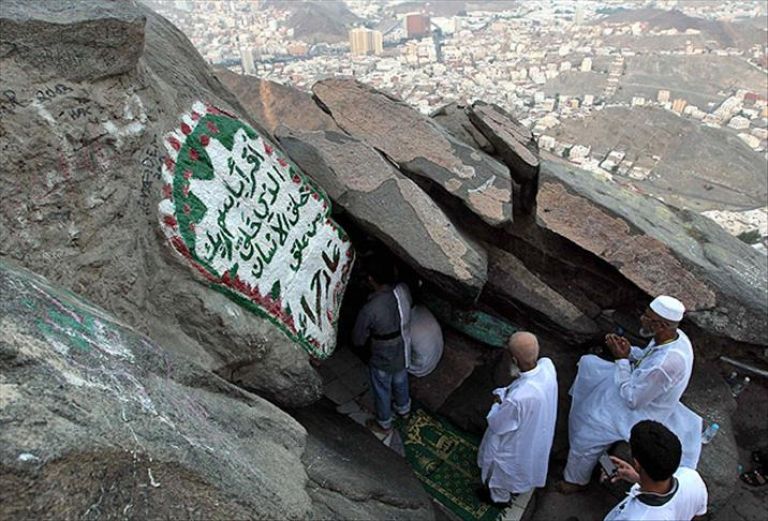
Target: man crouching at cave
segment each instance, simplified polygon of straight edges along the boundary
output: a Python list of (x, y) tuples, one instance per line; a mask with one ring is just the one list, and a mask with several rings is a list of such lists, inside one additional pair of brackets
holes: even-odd
[(409, 414), (411, 405), (408, 384), (408, 375), (405, 363), (405, 347), (401, 332), (400, 315), (396, 298), (393, 290), (394, 276), (394, 266), (385, 259), (373, 255), (364, 264), (368, 282), (373, 290), (359, 313), (353, 331), (352, 340), (354, 347), (361, 348), (370, 340), (371, 344), (371, 355), (369, 371), (374, 402), (376, 418), (368, 420), (365, 425), (376, 434), (386, 435), (392, 430), (392, 403), (394, 397), (394, 410), (399, 415), (405, 417)]

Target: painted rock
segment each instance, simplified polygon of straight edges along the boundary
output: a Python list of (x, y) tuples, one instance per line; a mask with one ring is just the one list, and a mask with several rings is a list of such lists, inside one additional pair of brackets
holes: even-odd
[(167, 134), (165, 142), (168, 155), (162, 167), (163, 197), (158, 207), (161, 227), (173, 248), (216, 289), (247, 309), (271, 321), (315, 357), (325, 358), (334, 350), (336, 338), (336, 321), (354, 256), (351, 244), (345, 233), (330, 217), (331, 207), (325, 193), (315, 186), (258, 132), (234, 116), (198, 102), (182, 118), (178, 129)]

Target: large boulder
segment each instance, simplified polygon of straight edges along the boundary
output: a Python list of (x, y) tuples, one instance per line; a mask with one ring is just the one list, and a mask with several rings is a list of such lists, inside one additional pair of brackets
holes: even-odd
[[(3, 75), (12, 74), (17, 70), (23, 69), (28, 78), (37, 83), (60, 79), (76, 82), (103, 78), (130, 72), (135, 68), (143, 51), (145, 16), (129, 3), (118, 3), (111, 5), (96, 0), (82, 0), (77, 7), (71, 2), (56, 0), (3, 0), (0, 22), (0, 57), (3, 61)], [(48, 89), (56, 94), (56, 86), (42, 86), (35, 94), (36, 99), (44, 105), (49, 94)], [(15, 97), (20, 106), (27, 97)], [(6, 99), (13, 108), (14, 102), (6, 94)]]
[[(0, 2), (0, 92), (0, 146), (5, 160), (0, 168), (2, 207), (0, 211), (0, 257), (10, 258), (89, 298), (175, 352), (187, 354), (206, 368), (289, 407), (307, 404), (321, 397), (321, 380), (309, 363), (311, 356), (326, 357), (335, 346), (336, 320), (353, 254), (343, 232), (329, 219), (330, 205), (323, 193), (290, 164), (259, 125), (241, 117), (246, 114), (234, 96), (222, 86), (181, 31), (148, 9), (127, 2)], [(58, 30), (57, 52), (39, 53), (32, 63), (25, 48), (43, 47)], [(62, 70), (60, 55), (73, 56)]]
[(361, 228), (384, 243), (424, 277), (431, 280), (459, 299), (474, 301), (481, 291), (486, 280), (487, 261), (484, 249), (461, 233), (435, 202), (411, 180), (403, 175), (376, 151), (361, 141), (334, 131), (298, 131), (281, 127), (276, 134), (277, 139), (292, 159), (319, 184), (323, 187), (336, 205), (344, 209)]
[(517, 323), (531, 323), (553, 331), (557, 334), (576, 342), (581, 342), (598, 335), (600, 331), (596, 323), (580, 309), (559, 293), (526, 267), (520, 259), (507, 251), (488, 245), (489, 261), (488, 282), (484, 290), (484, 298), (495, 304)]
[(468, 119), (492, 145), (496, 154), (510, 170), (512, 177), (520, 186), (520, 195), (519, 200), (525, 211), (531, 212), (535, 205), (540, 165), (538, 147), (531, 131), (498, 105), (477, 101), (469, 108)]
[(455, 102), (443, 106), (431, 113), (430, 117), (434, 120), (450, 133), (453, 137), (466, 144), (474, 148), (477, 148), (489, 154), (493, 154), (495, 151), (494, 147), (491, 143), (473, 124), (470, 120), (468, 114), (468, 108)]
[(165, 349), (109, 314), (29, 272), (0, 262), (0, 413), (4, 419), (0, 435), (0, 496), (4, 518), (74, 519), (158, 518), (239, 519), (253, 518), (306, 519), (313, 508), (302, 458), (307, 432), (295, 420), (270, 403), (231, 384)]
[(339, 130), (333, 119), (316, 104), (310, 95), (295, 88), (252, 76), (241, 75), (225, 70), (216, 70), (215, 75), (235, 95), (251, 117), (255, 118), (262, 126), (274, 135), (276, 129), (280, 126), (285, 126), (289, 128), (309, 131), (318, 130)]
[(706, 334), (752, 344), (766, 345), (768, 336), (768, 269), (764, 256), (729, 234), (712, 221), (690, 211), (675, 209), (653, 199), (628, 191), (605, 179), (584, 171), (580, 171), (549, 161), (543, 161), (536, 213), (537, 221), (547, 229), (563, 237), (614, 267), (622, 276), (651, 297), (661, 294), (673, 295), (682, 300), (688, 310), (687, 317)]
[(512, 221), (512, 185), (508, 169), (493, 158), (458, 141), (432, 121), (401, 101), (353, 80), (328, 79), (317, 82), (313, 87), (314, 96), (344, 131), (383, 153), (397, 164), (403, 172), (423, 178), (460, 201), (483, 221), (495, 227)]
[(319, 520), (357, 519), (423, 520), (428, 521), (435, 518), (431, 500), (405, 460), (380, 442), (365, 429), (349, 418), (338, 414), (331, 403), (323, 401), (312, 407), (294, 411), (294, 416), (308, 431), (307, 447), (303, 459), (309, 478), (307, 490), (313, 501), (312, 519)]

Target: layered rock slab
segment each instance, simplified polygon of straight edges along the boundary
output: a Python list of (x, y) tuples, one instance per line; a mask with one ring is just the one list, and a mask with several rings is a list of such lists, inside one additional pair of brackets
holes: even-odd
[(307, 449), (302, 457), (310, 479), (307, 489), (313, 501), (312, 519), (326, 520), (347, 519), (382, 519), (405, 520), (415, 519), (432, 520), (434, 516), (431, 500), (405, 460), (381, 443), (365, 429), (348, 418), (337, 413), (329, 403), (319, 402), (316, 406), (294, 411), (295, 418), (308, 432)]
[(497, 105), (477, 101), (468, 109), (468, 119), (492, 145), (496, 155), (500, 157), (509, 169), (512, 177), (520, 186), (520, 200), (525, 210), (529, 212), (534, 208), (537, 189), (540, 165), (538, 147), (530, 130), (520, 123), (506, 111)]
[(5, 515), (13, 517), (66, 518), (157, 516), (175, 518), (199, 517), (207, 519), (258, 518), (306, 519), (313, 507), (305, 488), (308, 478), (301, 460), (307, 432), (289, 416), (265, 400), (244, 391), (167, 350), (97, 307), (29, 272), (0, 262), (0, 412), (5, 422), (0, 434), (0, 495)]
[(478, 296), (486, 280), (487, 258), (483, 248), (463, 235), (437, 205), (412, 181), (403, 175), (378, 153), (363, 142), (343, 134), (331, 131), (306, 132), (280, 127), (275, 136), (291, 158), (320, 185), (325, 189), (335, 204), (345, 209), (361, 228), (384, 243), (426, 278), (433, 281), (461, 300), (472, 301)]
[(272, 134), (282, 125), (293, 129), (309, 131), (322, 130), (339, 130), (333, 119), (326, 113), (319, 108), (310, 95), (295, 88), (255, 77), (242, 75), (225, 70), (217, 70), (215, 74), (229, 90), (235, 94), (249, 115), (257, 119), (260, 124)]
[(686, 210), (675, 210), (655, 200), (630, 192), (587, 172), (574, 170), (546, 160), (542, 166), (536, 216), (542, 225), (612, 265), (627, 279), (651, 297), (661, 294), (673, 295), (682, 300), (688, 310), (687, 317), (708, 334), (752, 344), (765, 345), (768, 337), (768, 269), (764, 256), (732, 236), (710, 220)]
[(484, 290), (483, 299), (497, 304), (512, 317), (521, 317), (524, 322), (533, 322), (538, 324), (576, 342), (580, 342), (598, 335), (600, 331), (596, 323), (577, 307), (525, 266), (522, 261), (510, 253), (492, 246), (487, 246), (489, 261), (488, 282)]
[(460, 141), (474, 148), (477, 148), (489, 154), (493, 154), (495, 151), (494, 147), (488, 139), (470, 121), (466, 107), (454, 102), (441, 107), (430, 114), (430, 117), (449, 132), (454, 137)]
[(86, 0), (75, 2), (56, 0), (41, 0), (32, 2), (21, 0), (4, 0), (0, 8), (0, 58), (3, 62), (3, 75), (12, 74), (15, 69), (22, 69), (31, 77), (40, 82), (58, 78), (73, 81), (93, 80), (132, 71), (143, 51), (145, 15), (127, 3), (116, 3), (110, 6), (99, 0)]
[(456, 140), (428, 118), (420, 114), (403, 102), (353, 80), (329, 79), (317, 82), (313, 87), (313, 95), (344, 131), (383, 153), (407, 173), (424, 178), (459, 200), (483, 221), (494, 227), (512, 221), (512, 184), (508, 169), (491, 157)]

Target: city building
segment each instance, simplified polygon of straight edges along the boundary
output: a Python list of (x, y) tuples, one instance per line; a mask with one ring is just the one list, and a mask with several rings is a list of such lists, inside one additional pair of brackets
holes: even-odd
[(669, 101), (670, 97), (670, 91), (668, 90), (659, 90), (657, 96), (657, 101), (660, 103), (665, 103)]
[(631, 106), (644, 106), (646, 101), (644, 97), (637, 97), (637, 96), (632, 98), (631, 102)]
[(750, 127), (750, 122), (747, 118), (740, 116), (734, 116), (730, 121), (727, 126), (736, 130), (744, 130)]
[(368, 55), (366, 54), (380, 55), (383, 50), (383, 40), (381, 32), (372, 30), (365, 28), (355, 28), (349, 31), (349, 38), (351, 54), (356, 55)]
[(404, 20), (407, 39), (420, 38), (427, 35), (430, 33), (430, 21), (429, 16), (423, 13), (414, 12), (416, 13), (412, 13), (406, 14)]
[(682, 114), (684, 110), (687, 105), (687, 101), (683, 99), (677, 98), (679, 99), (675, 99), (672, 103), (672, 111), (678, 114), (678, 115)]
[(249, 47), (240, 47), (240, 53), (241, 65), (243, 74), (250, 75), (256, 75), (256, 69), (254, 57), (254, 49)]
[(583, 72), (590, 72), (592, 69), (592, 59), (588, 57), (585, 57), (582, 61), (580, 66), (580, 70)]

